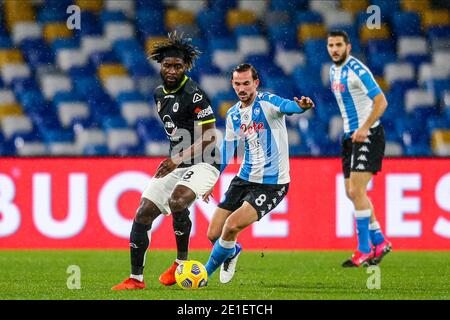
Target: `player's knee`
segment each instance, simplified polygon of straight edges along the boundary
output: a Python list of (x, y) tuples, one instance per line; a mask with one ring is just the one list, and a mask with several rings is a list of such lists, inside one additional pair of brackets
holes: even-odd
[(215, 230), (208, 228), (207, 235), (207, 237), (212, 244), (214, 244), (220, 236), (220, 233)]
[(141, 204), (137, 210), (136, 213), (135, 217), (135, 221), (142, 224), (151, 225), (153, 221), (159, 214), (151, 204), (147, 203), (141, 203)]
[(364, 197), (365, 197), (365, 190), (361, 188), (349, 188), (347, 195), (352, 201), (356, 201)]
[(179, 212), (183, 211), (183, 210), (187, 209), (188, 205), (187, 201), (185, 201), (185, 199), (181, 197), (177, 197), (171, 196), (171, 197), (168, 202), (172, 213)]
[(224, 233), (228, 235), (237, 235), (242, 229), (242, 228), (237, 222), (233, 220), (227, 219), (224, 226)]

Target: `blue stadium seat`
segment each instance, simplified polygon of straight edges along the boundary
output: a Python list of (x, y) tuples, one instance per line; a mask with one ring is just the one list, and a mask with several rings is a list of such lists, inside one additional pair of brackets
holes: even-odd
[(138, 12), (142, 10), (162, 10), (164, 7), (163, 0), (154, 0), (150, 1), (146, 0), (135, 0), (136, 2), (136, 11)]
[(291, 79), (285, 76), (281, 77), (269, 77), (264, 81), (266, 82), (261, 85), (266, 88), (271, 89), (270, 91), (275, 94), (284, 98), (292, 100), (294, 96), (298, 96), (298, 94), (293, 84)]
[(274, 47), (279, 45), (283, 48), (288, 49), (295, 49), (298, 47), (297, 32), (295, 25), (286, 25), (273, 25), (268, 28), (268, 37), (270, 42)]
[(236, 8), (237, 6), (237, 0), (216, 0), (212, 2), (210, 2), (211, 7), (214, 7), (215, 9), (219, 9), (223, 11), (225, 11), (231, 8)]
[(320, 13), (312, 11), (305, 11), (307, 12), (300, 11), (296, 11), (294, 17), (295, 25), (297, 26), (308, 23), (315, 23), (319, 24), (323, 23), (323, 19)]
[(0, 36), (0, 49), (8, 49), (13, 47), (13, 44), (9, 36), (3, 35), (4, 36)]
[(137, 11), (136, 16), (136, 30), (140, 33), (141, 40), (145, 41), (149, 36), (154, 36), (165, 35), (166, 31), (164, 25), (164, 16), (162, 11), (150, 9), (151, 10), (141, 10)]
[(92, 53), (89, 57), (89, 62), (96, 68), (103, 64), (109, 64), (118, 63), (118, 59), (114, 52), (112, 51), (97, 51)]
[(101, 124), (103, 129), (106, 130), (114, 128), (114, 129), (121, 128), (128, 128), (128, 125), (124, 118), (123, 118), (119, 115), (115, 115), (117, 116), (108, 116), (103, 118), (103, 122)]
[(12, 80), (11, 86), (16, 96), (19, 96), (26, 92), (34, 90), (38, 90), (39, 88), (34, 78), (17, 78)]
[(89, 11), (82, 11), (81, 14), (80, 18), (82, 26), (80, 29), (74, 29), (76, 30), (75, 34), (79, 36), (92, 35), (100, 35), (104, 32), (98, 18), (93, 12)]
[(429, 40), (433, 39), (446, 38), (450, 38), (450, 26), (433, 26), (428, 29), (426, 33), (427, 37)]
[(124, 12), (122, 11), (115, 11), (105, 10), (100, 13), (100, 21), (103, 26), (107, 23), (110, 22), (125, 22), (128, 20)]
[(308, 8), (309, 0), (272, 0), (270, 3), (270, 9), (273, 11), (279, 10), (282, 11), (286, 11), (290, 13), (302, 10), (307, 10)]
[(390, 16), (396, 14), (399, 10), (400, 12), (400, 0), (372, 0), (370, 1), (371, 5), (375, 5), (381, 8), (380, 9), (380, 10), (383, 15)]
[(87, 144), (83, 149), (83, 155), (86, 156), (105, 156), (109, 155), (109, 150), (107, 146), (105, 145)]
[(444, 91), (449, 89), (450, 87), (450, 78), (448, 79), (431, 79), (426, 81), (425, 83), (425, 87), (428, 91), (432, 91), (436, 97), (440, 97)]
[(419, 14), (415, 12), (399, 12), (392, 16), (392, 29), (396, 36), (413, 36), (422, 34), (421, 27), (421, 20)]
[(225, 14), (222, 10), (212, 9), (214, 10), (200, 12), (197, 16), (197, 23), (201, 31), (202, 31), (206, 38), (210, 39), (216, 37), (225, 37), (229, 35), (229, 31), (226, 25), (225, 20)]
[(260, 29), (257, 25), (239, 25), (235, 27), (233, 32), (236, 38), (240, 37), (241, 36), (254, 36), (261, 35), (262, 33)]
[(57, 0), (55, 3), (56, 6), (53, 6), (53, 4), (49, 6), (44, 7), (38, 12), (37, 17), (37, 21), (42, 24), (57, 22), (64, 22), (67, 20), (68, 14), (66, 13), (67, 7), (61, 6), (56, 5), (56, 3), (60, 3)]
[(31, 67), (34, 68), (38, 67), (40, 65), (48, 65), (54, 63), (54, 56), (49, 48), (43, 39), (26, 39), (21, 42), (20, 47), (26, 59)]
[(331, 61), (330, 60), (328, 53), (326, 49), (327, 47), (327, 40), (323, 39), (311, 39), (304, 42), (304, 49), (307, 60), (308, 65), (314, 68), (320, 68), (323, 63)]
[(150, 119), (143, 119), (138, 121), (135, 126), (136, 131), (140, 139), (144, 142), (152, 141), (157, 142), (166, 141), (167, 137), (165, 130), (160, 120), (152, 118)]

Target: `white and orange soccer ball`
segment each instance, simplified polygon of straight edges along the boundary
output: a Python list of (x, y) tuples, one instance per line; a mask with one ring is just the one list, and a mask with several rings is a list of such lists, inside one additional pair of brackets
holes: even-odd
[(179, 264), (175, 272), (175, 276), (177, 283), (181, 288), (186, 289), (194, 289), (201, 288), (206, 286), (208, 277), (206, 269), (203, 264), (197, 261), (193, 260), (189, 260)]

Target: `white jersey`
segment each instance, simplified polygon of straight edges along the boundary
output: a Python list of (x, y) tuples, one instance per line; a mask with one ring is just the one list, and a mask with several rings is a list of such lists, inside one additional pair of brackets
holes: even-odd
[(226, 132), (224, 142), (224, 146), (230, 146), (222, 149), (222, 160), (225, 166), (233, 155), (239, 140), (244, 142), (244, 159), (240, 167), (238, 175), (241, 179), (251, 182), (265, 184), (285, 184), (290, 182), (289, 169), (289, 151), (288, 138), (285, 120), (285, 112), (282, 112), (286, 106), (295, 103), (291, 101), (269, 93), (258, 93), (253, 104), (249, 107), (241, 108), (241, 102), (239, 102), (228, 110), (226, 118)]
[[(349, 134), (361, 127), (367, 119), (372, 111), (373, 107), (373, 98), (377, 95), (382, 92), (368, 68), (360, 61), (352, 56), (349, 56), (345, 62), (340, 66), (333, 65), (330, 69), (330, 78), (331, 88), (334, 94), (340, 109), (344, 124), (344, 133)], [(376, 121), (372, 127), (377, 127), (380, 121)]]

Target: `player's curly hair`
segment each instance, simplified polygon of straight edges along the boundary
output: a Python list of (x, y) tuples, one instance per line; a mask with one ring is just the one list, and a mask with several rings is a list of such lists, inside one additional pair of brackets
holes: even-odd
[(192, 39), (183, 37), (183, 34), (179, 34), (175, 31), (168, 34), (168, 38), (162, 41), (156, 42), (153, 46), (148, 53), (149, 59), (157, 61), (159, 64), (166, 57), (168, 53), (175, 53), (183, 58), (188, 70), (190, 70), (194, 65), (195, 59), (202, 53), (191, 43)]

